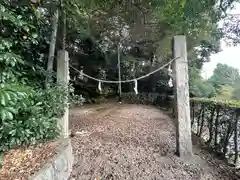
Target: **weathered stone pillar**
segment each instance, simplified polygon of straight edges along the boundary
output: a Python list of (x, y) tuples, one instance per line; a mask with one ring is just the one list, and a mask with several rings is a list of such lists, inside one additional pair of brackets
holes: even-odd
[[(64, 50), (59, 50), (58, 53), (57, 58), (58, 56), (57, 63), (57, 81), (60, 85), (61, 84), (66, 87), (66, 91), (68, 86), (69, 80), (69, 59), (68, 52)], [(65, 138), (67, 138), (69, 135), (69, 106), (65, 107), (65, 111), (63, 117), (59, 120), (59, 124), (62, 128), (62, 133), (61, 135)]]
[(186, 37), (184, 36), (175, 36), (174, 39), (174, 45), (173, 50), (174, 58), (179, 58), (175, 60), (173, 69), (174, 85), (175, 110), (176, 120), (176, 143), (177, 147), (176, 148), (176, 152), (179, 156), (184, 158), (187, 157), (191, 157), (192, 155), (192, 151), (191, 128), (190, 110), (189, 99), (189, 88), (188, 79), (189, 81), (188, 72), (187, 52), (186, 41)]

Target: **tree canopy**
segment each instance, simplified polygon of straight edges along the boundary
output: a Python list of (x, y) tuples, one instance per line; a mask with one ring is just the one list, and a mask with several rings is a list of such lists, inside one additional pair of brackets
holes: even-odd
[[(235, 99), (239, 99), (239, 85), (240, 79), (239, 70), (233, 67), (226, 65), (228, 64), (223, 64), (219, 63), (216, 67), (213, 72), (213, 75), (207, 80), (203, 80), (201, 79), (197, 89), (202, 89), (198, 87), (200, 87), (204, 84), (208, 84), (208, 89), (211, 89), (213, 93), (211, 95), (218, 99), (228, 100)], [(207, 90), (203, 92), (208, 92)], [(196, 81), (196, 78), (193, 80)]]
[[(85, 72), (93, 76), (111, 79), (117, 79), (117, 44), (121, 43), (122, 48), (121, 53), (122, 78), (127, 78), (139, 76), (154, 69), (169, 60), (172, 56), (172, 39), (174, 35), (183, 34), (187, 36), (187, 40), (190, 80), (190, 90), (194, 89), (199, 77), (199, 73), (203, 63), (209, 61), (209, 56), (213, 53), (220, 51), (220, 39), (229, 37), (229, 40), (233, 40), (234, 35), (238, 36), (238, 29), (236, 21), (225, 21), (225, 29), (218, 27), (218, 22), (226, 18), (227, 9), (231, 8), (237, 0), (208, 1), (187, 0), (176, 1), (138, 0), (134, 1), (104, 0), (79, 1), (75, 0), (61, 1), (37, 0), (23, 0), (19, 1), (11, 0), (1, 2), (1, 15), (4, 19), (1, 33), (2, 41), (14, 43), (10, 53), (16, 54), (10, 58), (21, 58), (25, 64), (24, 66), (15, 66), (22, 70), (21, 76), (26, 75), (23, 79), (31, 83), (38, 83), (38, 86), (44, 86), (42, 83), (50, 73), (55, 71), (55, 56), (57, 50), (64, 48), (69, 51), (71, 64), (79, 70), (82, 66)], [(168, 89), (167, 84), (168, 76), (165, 70), (161, 73), (150, 77), (145, 81), (139, 82), (140, 90), (145, 91), (151, 91), (155, 90), (160, 91)], [(87, 95), (91, 92), (96, 92), (96, 84), (91, 81), (82, 81), (77, 78), (78, 74), (71, 70), (71, 78), (75, 80), (74, 85), (78, 86), (78, 90)], [(104, 86), (114, 92), (116, 88), (115, 85)], [(131, 90), (132, 85), (127, 85), (122, 87), (127, 91)], [(21, 28), (12, 28), (12, 23), (17, 23)], [(10, 68), (9, 73), (17, 73)], [(146, 85), (147, 80), (152, 83)]]
[[(121, 47), (120, 53), (121, 59), (122, 79), (127, 79), (137, 77), (147, 73), (166, 63), (172, 56), (172, 38), (176, 35), (185, 35), (187, 39), (187, 44), (189, 64), (190, 90), (198, 96), (212, 96), (215, 92), (208, 82), (203, 82), (199, 74), (203, 63), (208, 61), (211, 54), (220, 51), (220, 38), (227, 38), (235, 43), (238, 42), (239, 33), (238, 22), (230, 20), (226, 22), (224, 28), (219, 28), (218, 22), (226, 18), (226, 11), (234, 5), (239, 0), (178, 0), (136, 0), (132, 1), (108, 0), (59, 0), (5, 0), (0, 2), (0, 121), (0, 141), (4, 143), (0, 147), (0, 152), (23, 143), (30, 144), (40, 140), (53, 138), (58, 134), (55, 119), (56, 115), (60, 117), (65, 95), (63, 89), (56, 86), (56, 51), (64, 49), (69, 52), (71, 65), (78, 69), (83, 69), (85, 73), (95, 77), (112, 80), (117, 80), (117, 46)], [(168, 85), (169, 76), (166, 68), (162, 71), (139, 82), (139, 91), (166, 93), (171, 93), (172, 89)], [(70, 69), (71, 85), (75, 88), (74, 93), (81, 95), (88, 100), (102, 95), (96, 90), (97, 85), (94, 81), (78, 78), (79, 73)], [(219, 65), (211, 81), (222, 81), (224, 77), (228, 86), (233, 76), (237, 75), (234, 69), (232, 74), (227, 70), (221, 71), (223, 65)], [(117, 94), (117, 84), (104, 85), (104, 94)], [(124, 84), (122, 88), (126, 91), (133, 91), (133, 84)], [(21, 127), (23, 123), (25, 128)]]
[(219, 63), (215, 69), (211, 78), (210, 77), (210, 81), (214, 84), (213, 85), (217, 87), (217, 86), (228, 85), (233, 86), (235, 83), (238, 78), (239, 80), (239, 70), (233, 67), (229, 66), (228, 65)]

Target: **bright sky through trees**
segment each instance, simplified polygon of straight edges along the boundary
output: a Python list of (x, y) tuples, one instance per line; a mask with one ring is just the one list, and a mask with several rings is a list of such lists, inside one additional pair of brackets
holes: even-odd
[[(227, 46), (225, 42), (222, 42), (221, 46), (222, 50), (222, 51), (216, 54), (214, 54), (210, 57), (211, 61), (209, 63), (205, 63), (202, 70), (202, 74), (203, 78), (207, 79), (208, 78), (212, 75), (213, 71), (218, 63), (226, 64), (233, 67), (238, 68), (240, 71), (240, 45), (234, 47), (232, 46)], [(231, 9), (230, 14), (238, 14), (240, 19), (240, 4), (237, 4), (235, 8), (235, 9), (232, 10)]]

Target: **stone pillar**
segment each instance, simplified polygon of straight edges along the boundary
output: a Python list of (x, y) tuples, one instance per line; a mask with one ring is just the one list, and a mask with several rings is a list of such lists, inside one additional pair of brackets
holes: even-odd
[[(66, 87), (66, 91), (68, 86), (69, 80), (69, 59), (68, 52), (64, 50), (59, 50), (57, 56), (57, 82), (62, 85)], [(60, 125), (62, 129), (62, 134), (61, 132), (62, 137), (67, 138), (69, 135), (69, 107), (67, 106), (64, 111), (65, 111), (63, 116), (59, 121), (59, 125)]]
[(176, 152), (179, 156), (184, 158), (191, 157), (192, 155), (192, 151), (191, 128), (190, 110), (189, 97), (189, 88), (188, 79), (189, 81), (188, 72), (187, 52), (186, 41), (186, 37), (184, 36), (175, 36), (174, 39), (174, 45), (173, 50), (174, 58), (179, 58), (174, 61), (173, 73), (174, 83), (175, 112), (176, 118)]

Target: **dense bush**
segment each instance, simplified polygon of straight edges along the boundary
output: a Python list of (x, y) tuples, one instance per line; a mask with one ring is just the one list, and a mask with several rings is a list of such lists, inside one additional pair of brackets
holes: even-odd
[(157, 92), (156, 94), (150, 93), (142, 93), (136, 94), (132, 92), (128, 92), (130, 93), (123, 93), (122, 96), (124, 101), (129, 103), (144, 104), (153, 104), (156, 100), (158, 96)]
[(214, 105), (218, 105), (224, 108), (224, 107), (229, 108), (227, 107), (232, 108), (236, 108), (236, 109), (240, 108), (240, 101), (234, 100), (222, 100), (211, 98), (191, 98), (191, 101), (194, 102), (200, 102), (214, 104)]
[(161, 94), (157, 93), (151, 93), (143, 92), (138, 94), (132, 93), (134, 92), (131, 92), (127, 93), (123, 93), (122, 95), (124, 102), (138, 104), (144, 104), (155, 105), (163, 107), (169, 107), (171, 106), (171, 102), (170, 98), (166, 95)]
[(57, 122), (59, 117), (63, 114), (63, 110), (66, 104), (65, 99), (67, 90), (59, 86), (56, 86), (45, 90), (35, 90), (31, 88), (24, 88), (24, 91), (19, 89), (18, 91), (13, 91), (17, 88), (13, 88), (9, 89), (5, 87), (0, 89), (1, 104), (0, 111), (1, 118), (0, 119), (0, 153), (14, 147), (21, 145), (26, 145), (35, 144), (40, 141), (43, 141), (56, 138), (59, 135), (60, 129)]
[(70, 101), (70, 105), (74, 107), (75, 106), (82, 106), (86, 100), (82, 95), (79, 95), (71, 94), (69, 101)]
[(191, 100), (191, 109), (192, 123), (191, 121), (193, 131), (197, 136), (201, 137), (204, 141), (211, 149), (227, 158), (231, 162), (238, 163), (239, 146), (240, 142), (238, 129), (239, 131), (240, 123), (239, 119), (240, 113), (240, 103), (237, 101), (221, 101), (213, 99), (205, 99), (195, 98)]
[[(34, 144), (38, 142), (56, 138), (60, 132), (60, 128), (57, 122), (58, 118), (62, 116), (64, 107), (66, 106), (67, 89), (63, 88), (63, 87), (51, 84), (48, 89), (43, 89), (45, 82), (46, 74), (43, 73), (46, 54), (44, 54), (46, 46), (48, 49), (48, 29), (45, 29), (46, 21), (39, 20), (39, 16), (33, 4), (29, 3), (20, 5), (12, 1), (1, 1), (0, 8), (2, 30), (0, 33), (0, 158), (2, 152), (17, 146)], [(41, 38), (38, 33), (45, 34)]]

